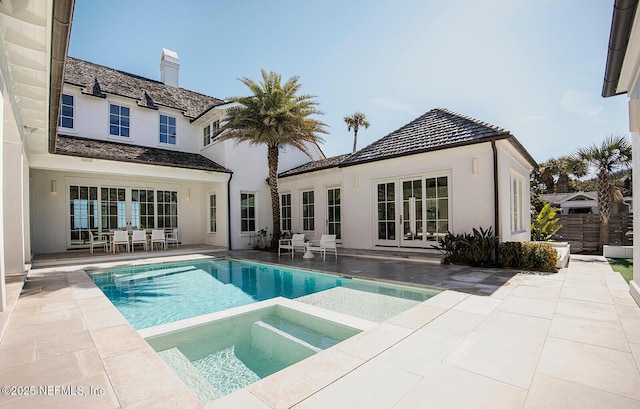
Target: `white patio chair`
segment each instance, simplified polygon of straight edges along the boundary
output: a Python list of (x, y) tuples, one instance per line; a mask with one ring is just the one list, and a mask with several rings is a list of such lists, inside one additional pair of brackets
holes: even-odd
[(153, 229), (152, 231), (151, 238), (151, 247), (152, 251), (154, 248), (154, 244), (158, 244), (164, 249), (166, 249), (166, 242), (165, 237), (164, 230), (157, 229)]
[(281, 249), (290, 250), (291, 252), (291, 256), (293, 259), (296, 248), (297, 249), (305, 250), (305, 234), (293, 234), (292, 239), (280, 239), (278, 249), (278, 256), (281, 256)]
[(130, 245), (128, 232), (125, 230), (115, 230), (113, 236), (112, 244), (113, 252), (119, 251), (119, 246), (124, 244), (128, 253), (130, 250)]
[(336, 235), (322, 235), (318, 246), (310, 245), (306, 246), (308, 251), (314, 251), (321, 252), (324, 260), (326, 260), (326, 251), (333, 251), (337, 260), (337, 258)]
[(106, 254), (107, 251), (108, 253), (108, 240), (106, 236), (100, 233), (98, 233), (94, 235), (92, 231), (89, 231), (90, 247), (90, 253), (93, 254), (94, 252), (94, 248), (97, 244), (97, 246), (102, 246)]
[(133, 230), (132, 232), (131, 243), (131, 251), (134, 252), (136, 244), (142, 245), (144, 250), (148, 250), (148, 246), (146, 233), (145, 230)]
[(179, 247), (178, 233), (178, 229), (176, 228), (177, 229), (173, 229), (168, 233), (166, 233), (165, 238), (165, 245), (168, 247), (170, 243), (174, 243), (175, 247)]

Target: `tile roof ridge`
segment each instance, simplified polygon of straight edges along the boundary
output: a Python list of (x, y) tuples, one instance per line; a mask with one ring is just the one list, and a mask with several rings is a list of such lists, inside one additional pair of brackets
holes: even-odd
[(165, 84), (161, 81), (142, 76), (118, 69), (89, 61), (74, 57), (68, 56), (67, 55), (67, 59), (69, 59), (88, 64), (105, 69), (110, 71), (115, 72), (137, 79), (154, 83), (160, 86), (181, 90), (191, 93), (198, 94), (205, 97), (219, 100), (222, 103), (226, 103), (227, 101), (223, 99), (192, 90), (181, 87), (171, 87)]
[(434, 111), (438, 111), (470, 121), (476, 124), (490, 128), (505, 134), (510, 134), (510, 131), (497, 125), (484, 121), (482, 121), (468, 115), (461, 114), (447, 108), (441, 107), (437, 107), (428, 112)]

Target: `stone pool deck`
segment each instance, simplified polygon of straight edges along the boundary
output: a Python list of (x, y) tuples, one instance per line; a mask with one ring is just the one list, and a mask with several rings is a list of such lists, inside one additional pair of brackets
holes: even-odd
[[(622, 276), (612, 271), (604, 257), (574, 255), (568, 267), (555, 274), (517, 274), (511, 271), (442, 266), (428, 260), (406, 259), (402, 256), (377, 259), (341, 255), (337, 258), (306, 260), (281, 256), (280, 263), (326, 271), (442, 287), (448, 290), (363, 333), (224, 398), (207, 404), (205, 408), (350, 408), (354, 407), (389, 408), (442, 407), (451, 408), (640, 408), (640, 307), (632, 300)], [(32, 269), (0, 345), (0, 386), (36, 386), (35, 396), (0, 395), (1, 408), (85, 408), (203, 407), (85, 275), (81, 265)], [(277, 254), (249, 252), (231, 252), (231, 256), (278, 263)]]

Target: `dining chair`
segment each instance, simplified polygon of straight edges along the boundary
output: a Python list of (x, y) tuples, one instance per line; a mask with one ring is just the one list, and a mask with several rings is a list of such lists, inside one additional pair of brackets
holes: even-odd
[(147, 239), (147, 238), (145, 230), (133, 230), (132, 232), (131, 243), (131, 248), (132, 252), (135, 251), (135, 245), (138, 244), (138, 245), (142, 245), (144, 250), (148, 250)]
[(113, 236), (112, 245), (114, 253), (119, 250), (119, 245), (125, 245), (126, 251), (129, 252), (130, 250), (130, 245), (128, 232), (125, 230), (115, 230)]
[(164, 249), (166, 249), (166, 242), (165, 237), (164, 230), (157, 229), (153, 229), (152, 231), (151, 238), (151, 247), (152, 251), (154, 248), (154, 244), (158, 244)]
[(102, 246), (106, 254), (107, 251), (108, 253), (108, 240), (106, 236), (100, 233), (96, 233), (95, 236), (92, 231), (89, 231), (90, 247), (90, 253), (93, 254), (94, 252), (94, 248), (97, 244), (97, 246)]
[(166, 233), (165, 238), (165, 245), (168, 247), (169, 244), (172, 243), (174, 244), (176, 248), (179, 247), (178, 233), (178, 230), (179, 229), (175, 228), (170, 231), (170, 232)]

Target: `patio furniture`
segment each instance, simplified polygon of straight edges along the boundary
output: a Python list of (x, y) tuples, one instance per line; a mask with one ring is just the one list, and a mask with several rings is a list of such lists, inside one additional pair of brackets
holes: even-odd
[(318, 247), (312, 243), (307, 243), (306, 250), (309, 253), (316, 251), (321, 252), (323, 256), (323, 260), (326, 260), (326, 254), (327, 250), (329, 251), (333, 251), (337, 260), (336, 235), (322, 235)]
[(150, 242), (152, 251), (154, 248), (154, 244), (158, 244), (164, 249), (166, 249), (166, 242), (164, 230), (154, 229), (153, 229), (151, 234), (151, 238)]
[(148, 246), (147, 237), (145, 230), (134, 230), (132, 231), (131, 242), (131, 251), (134, 253), (136, 244), (141, 245), (142, 245), (144, 250), (148, 250)]
[(176, 228), (177, 229), (173, 229), (165, 235), (165, 246), (168, 247), (170, 243), (174, 244), (176, 248), (179, 247), (178, 233), (178, 229)]
[(108, 245), (109, 241), (107, 236), (99, 232), (94, 235), (92, 231), (89, 231), (90, 247), (90, 253), (93, 254), (94, 252), (94, 248), (97, 244), (97, 246), (102, 246), (106, 254), (107, 251), (108, 253)]
[(113, 254), (114, 253), (119, 250), (119, 245), (125, 245), (127, 253), (130, 251), (130, 244), (128, 231), (124, 230), (116, 230), (113, 232), (112, 247)]
[(297, 249), (305, 250), (305, 234), (293, 234), (292, 239), (280, 239), (278, 249), (278, 256), (281, 256), (281, 249), (290, 250), (291, 252), (291, 256), (293, 259), (296, 248)]

